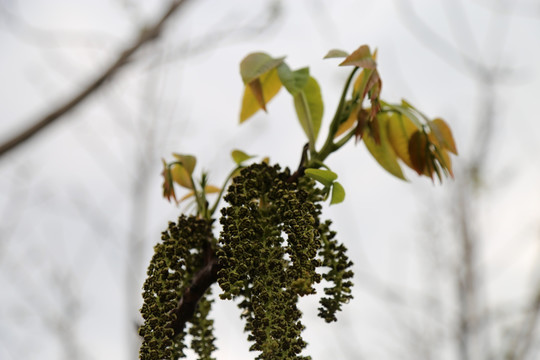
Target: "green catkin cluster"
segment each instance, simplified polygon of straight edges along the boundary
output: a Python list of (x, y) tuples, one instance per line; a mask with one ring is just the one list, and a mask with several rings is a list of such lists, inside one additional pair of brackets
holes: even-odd
[[(212, 245), (213, 240), (210, 222), (182, 215), (179, 219), (177, 224), (169, 223), (168, 230), (162, 233), (162, 242), (155, 246), (155, 252), (148, 268), (143, 295), (144, 302), (141, 311), (144, 321), (139, 331), (143, 341), (140, 351), (140, 360), (170, 360), (184, 357), (186, 330), (175, 335), (171, 325), (176, 316), (173, 312), (196, 271), (204, 265), (204, 249)], [(200, 359), (209, 360), (214, 349), (213, 321), (207, 318), (211, 304), (209, 291), (200, 301), (197, 309), (193, 317), (190, 321), (191, 325), (189, 332), (192, 337), (192, 349), (198, 354)]]
[(324, 292), (327, 297), (323, 297), (320, 301), (319, 316), (328, 322), (337, 321), (336, 312), (341, 310), (341, 305), (349, 302), (352, 298), (351, 290), (353, 273), (351, 268), (353, 264), (348, 258), (346, 254), (347, 249), (344, 245), (339, 243), (335, 238), (336, 233), (328, 228), (332, 222), (328, 220), (319, 225), (319, 232), (321, 236), (322, 245), (319, 251), (319, 255), (322, 259), (322, 266), (329, 268), (329, 271), (322, 275), (327, 282), (333, 284), (333, 286), (324, 288)]
[[(336, 313), (341, 310), (341, 305), (349, 302), (352, 298), (351, 289), (353, 285), (351, 280), (354, 274), (351, 269), (353, 264), (346, 254), (347, 248), (335, 239), (336, 232), (330, 230), (331, 220), (317, 223), (318, 229), (318, 233), (321, 243), (318, 254), (322, 266), (327, 271), (322, 274), (323, 279), (333, 286), (324, 288), (324, 293), (328, 296), (320, 298), (319, 316), (327, 322), (337, 321)], [(320, 203), (324, 200), (324, 194), (323, 190), (315, 187), (315, 182), (306, 176), (299, 179), (299, 187), (307, 190), (309, 194), (308, 200), (314, 203), (316, 208), (316, 218), (319, 219), (322, 212), (322, 207)]]
[(328, 281), (338, 280), (331, 289), (324, 292), (331, 297), (325, 299), (323, 317), (329, 321), (333, 319), (351, 284), (340, 280), (349, 277), (348, 268), (351, 264), (343, 252), (335, 251), (331, 244), (335, 243), (326, 223), (320, 224), (322, 192), (316, 188), (314, 182), (305, 178), (296, 183), (289, 182), (290, 175), (288, 170), (281, 172), (279, 166), (271, 167), (263, 163), (245, 168), (234, 180), (225, 199), (230, 205), (222, 210), (221, 222), (223, 227), (218, 254), (221, 269), (218, 275), (218, 281), (223, 291), (223, 299), (242, 298), (239, 307), (243, 310), (242, 317), (246, 319), (245, 330), (250, 333), (248, 340), (255, 342), (249, 350), (261, 352), (256, 359), (310, 359), (300, 354), (306, 345), (300, 334), (304, 328), (300, 320), (302, 314), (297, 307), (298, 297), (315, 293), (314, 284), (321, 281), (321, 275), (315, 271), (322, 266), (330, 267), (331, 271), (322, 276)]

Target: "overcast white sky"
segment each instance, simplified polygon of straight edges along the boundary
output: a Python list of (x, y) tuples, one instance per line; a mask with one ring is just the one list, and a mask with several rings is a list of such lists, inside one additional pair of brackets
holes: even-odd
[[(536, 105), (540, 92), (540, 6), (537, 1), (437, 0), (394, 1), (312, 0), (282, 1), (280, 17), (261, 34), (253, 31), (265, 18), (269, 1), (227, 0), (190, 1), (170, 22), (159, 41), (146, 47), (104, 89), (27, 144), (0, 159), (0, 304), (0, 359), (130, 359), (126, 335), (129, 328), (126, 296), (142, 286), (145, 269), (161, 230), (182, 211), (162, 199), (159, 175), (162, 157), (169, 158), (172, 151), (197, 155), (198, 171), (209, 170), (211, 181), (218, 186), (231, 168), (230, 151), (236, 147), (294, 168), (305, 140), (290, 100), (284, 92), (269, 104), (269, 114), (259, 114), (242, 126), (237, 125), (242, 86), (238, 70), (239, 61), (249, 52), (264, 51), (275, 56), (285, 55), (291, 68), (309, 67), (321, 86), (325, 103), (325, 122), (329, 122), (347, 74), (334, 60), (321, 60), (329, 48), (351, 51), (364, 43), (378, 49), (379, 68), (383, 81), (383, 99), (396, 103), (403, 97), (431, 117), (444, 117), (452, 126), (461, 156), (456, 159), (456, 178), (460, 176), (460, 162), (474, 151), (474, 131), (481, 109), (481, 89), (465, 68), (452, 66), (461, 52), (479, 63), (513, 69), (507, 80), (495, 86), (496, 106), (495, 136), (476, 208), (479, 220), (475, 227), (485, 240), (481, 248), (485, 277), (495, 277), (485, 289), (494, 303), (506, 300), (519, 303), (527, 291), (537, 252), (540, 207), (538, 119)], [(427, 290), (425, 251), (426, 223), (444, 213), (452, 183), (439, 186), (408, 172), (411, 183), (403, 182), (384, 172), (368, 154), (363, 144), (350, 144), (327, 160), (347, 191), (346, 203), (326, 209), (342, 241), (348, 246), (357, 273), (370, 275), (358, 279), (354, 298), (334, 325), (316, 318), (316, 299), (302, 301), (307, 327), (308, 353), (315, 359), (339, 358), (396, 359), (415, 339), (404, 330), (422, 323), (415, 300)], [(120, 52), (141, 25), (159, 15), (162, 3), (122, 0), (76, 1), (0, 1), (0, 143), (80, 88)], [(220, 359), (252, 359), (234, 304), (220, 302), (214, 306)], [(383, 301), (365, 279), (377, 279), (408, 299), (407, 315), (395, 318), (400, 309)], [(433, 33), (422, 32), (431, 49), (406, 26), (399, 5), (412, 8)], [(141, 262), (126, 272), (130, 240), (143, 238)], [(451, 345), (444, 343), (436, 359), (455, 359)], [(236, 28), (240, 30), (217, 42), (215, 37)], [(438, 231), (446, 230), (444, 221), (430, 225)], [(446, 232), (433, 242), (453, 241)], [(448, 43), (459, 52), (444, 52)]]

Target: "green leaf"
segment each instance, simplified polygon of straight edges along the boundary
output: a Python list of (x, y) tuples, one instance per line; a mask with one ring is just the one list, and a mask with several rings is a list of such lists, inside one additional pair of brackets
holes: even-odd
[(254, 157), (256, 156), (246, 154), (246, 153), (240, 150), (233, 150), (231, 154), (231, 156), (234, 161), (237, 165), (241, 165), (241, 163)]
[(351, 54), (345, 58), (343, 62), (338, 65), (341, 66), (354, 66), (361, 67), (367, 69), (375, 69), (377, 65), (371, 54), (369, 47), (367, 45), (363, 45), (360, 47)]
[(240, 123), (241, 123), (248, 119), (261, 109), (265, 110), (265, 104), (269, 102), (279, 91), (282, 85), (276, 69), (272, 69), (257, 79), (245, 86), (240, 116)]
[(384, 114), (376, 116), (379, 123), (379, 143), (377, 143), (373, 135), (368, 133), (369, 130), (366, 127), (365, 133), (363, 137), (364, 143), (369, 151), (375, 159), (382, 167), (393, 175), (403, 180), (407, 180), (404, 176), (401, 168), (398, 162), (397, 157), (388, 138), (387, 127), (388, 117)]
[(295, 71), (291, 71), (287, 64), (283, 63), (278, 66), (277, 70), (279, 77), (282, 83), (290, 94), (294, 96), (305, 87), (307, 82), (309, 78), (309, 68), (302, 68)]
[(342, 50), (336, 49), (332, 49), (325, 55), (323, 59), (336, 58), (341, 58), (349, 56), (348, 52)]
[(342, 185), (338, 182), (334, 182), (332, 187), (332, 191), (331, 200), (330, 204), (337, 204), (343, 202), (345, 198), (345, 191)]
[(246, 56), (242, 61), (240, 65), (240, 71), (243, 82), (247, 84), (260, 77), (264, 74), (271, 70), (275, 68), (282, 63), (285, 57), (273, 58), (269, 55), (261, 52), (253, 53)]
[(313, 77), (310, 77), (303, 89), (294, 96), (294, 103), (298, 119), (311, 144), (315, 144), (321, 125), (324, 108), (320, 88), (317, 82)]
[(325, 186), (326, 187), (330, 187), (332, 184), (337, 178), (337, 174), (329, 170), (316, 169), (312, 168), (309, 168), (305, 170), (305, 175), (319, 182)]

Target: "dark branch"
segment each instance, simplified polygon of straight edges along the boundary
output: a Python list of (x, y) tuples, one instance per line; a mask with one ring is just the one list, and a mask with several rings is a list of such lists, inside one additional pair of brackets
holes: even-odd
[(195, 312), (197, 304), (206, 291), (213, 283), (217, 282), (217, 274), (219, 269), (218, 260), (214, 250), (209, 245), (205, 250), (205, 264), (193, 277), (190, 287), (187, 288), (179, 302), (177, 307), (173, 312), (176, 316), (176, 320), (171, 325), (175, 335), (179, 333), (184, 329), (186, 322), (192, 318)]
[(155, 23), (150, 25), (142, 30), (137, 39), (122, 52), (117, 59), (112, 62), (107, 68), (84, 88), (72, 97), (37, 121), (32, 125), (2, 144), (0, 144), (0, 157), (17, 147), (37, 134), (42, 130), (72, 110), (86, 99), (106, 82), (112, 78), (117, 72), (121, 68), (127, 63), (135, 52), (145, 44), (159, 37), (166, 22), (171, 16), (186, 0), (174, 0), (159, 19)]
[(300, 177), (304, 175), (305, 168), (308, 158), (309, 143), (306, 143), (303, 148), (303, 149), (300, 162), (298, 167), (296, 171), (289, 177), (288, 182), (291, 183), (295, 181)]

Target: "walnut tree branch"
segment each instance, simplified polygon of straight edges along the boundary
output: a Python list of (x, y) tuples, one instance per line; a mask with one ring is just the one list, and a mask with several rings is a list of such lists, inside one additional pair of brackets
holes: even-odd
[(210, 286), (217, 281), (217, 276), (219, 268), (218, 259), (213, 248), (209, 245), (204, 249), (205, 257), (205, 261), (204, 265), (194, 276), (192, 280), (191, 285), (187, 288), (179, 301), (177, 307), (172, 311), (176, 316), (176, 318), (171, 325), (176, 335), (184, 329), (186, 322), (192, 318), (195, 312), (198, 302)]
[(60, 118), (75, 108), (97, 90), (103, 86), (106, 81), (111, 79), (131, 58), (134, 53), (145, 44), (150, 42), (158, 38), (163, 29), (166, 22), (186, 0), (174, 0), (170, 4), (161, 17), (154, 23), (149, 25), (143, 29), (133, 43), (126, 47), (114, 61), (100, 74), (81, 90), (44, 116), (36, 121), (30, 126), (6, 141), (0, 145), (0, 157), (1, 157), (33, 137)]

